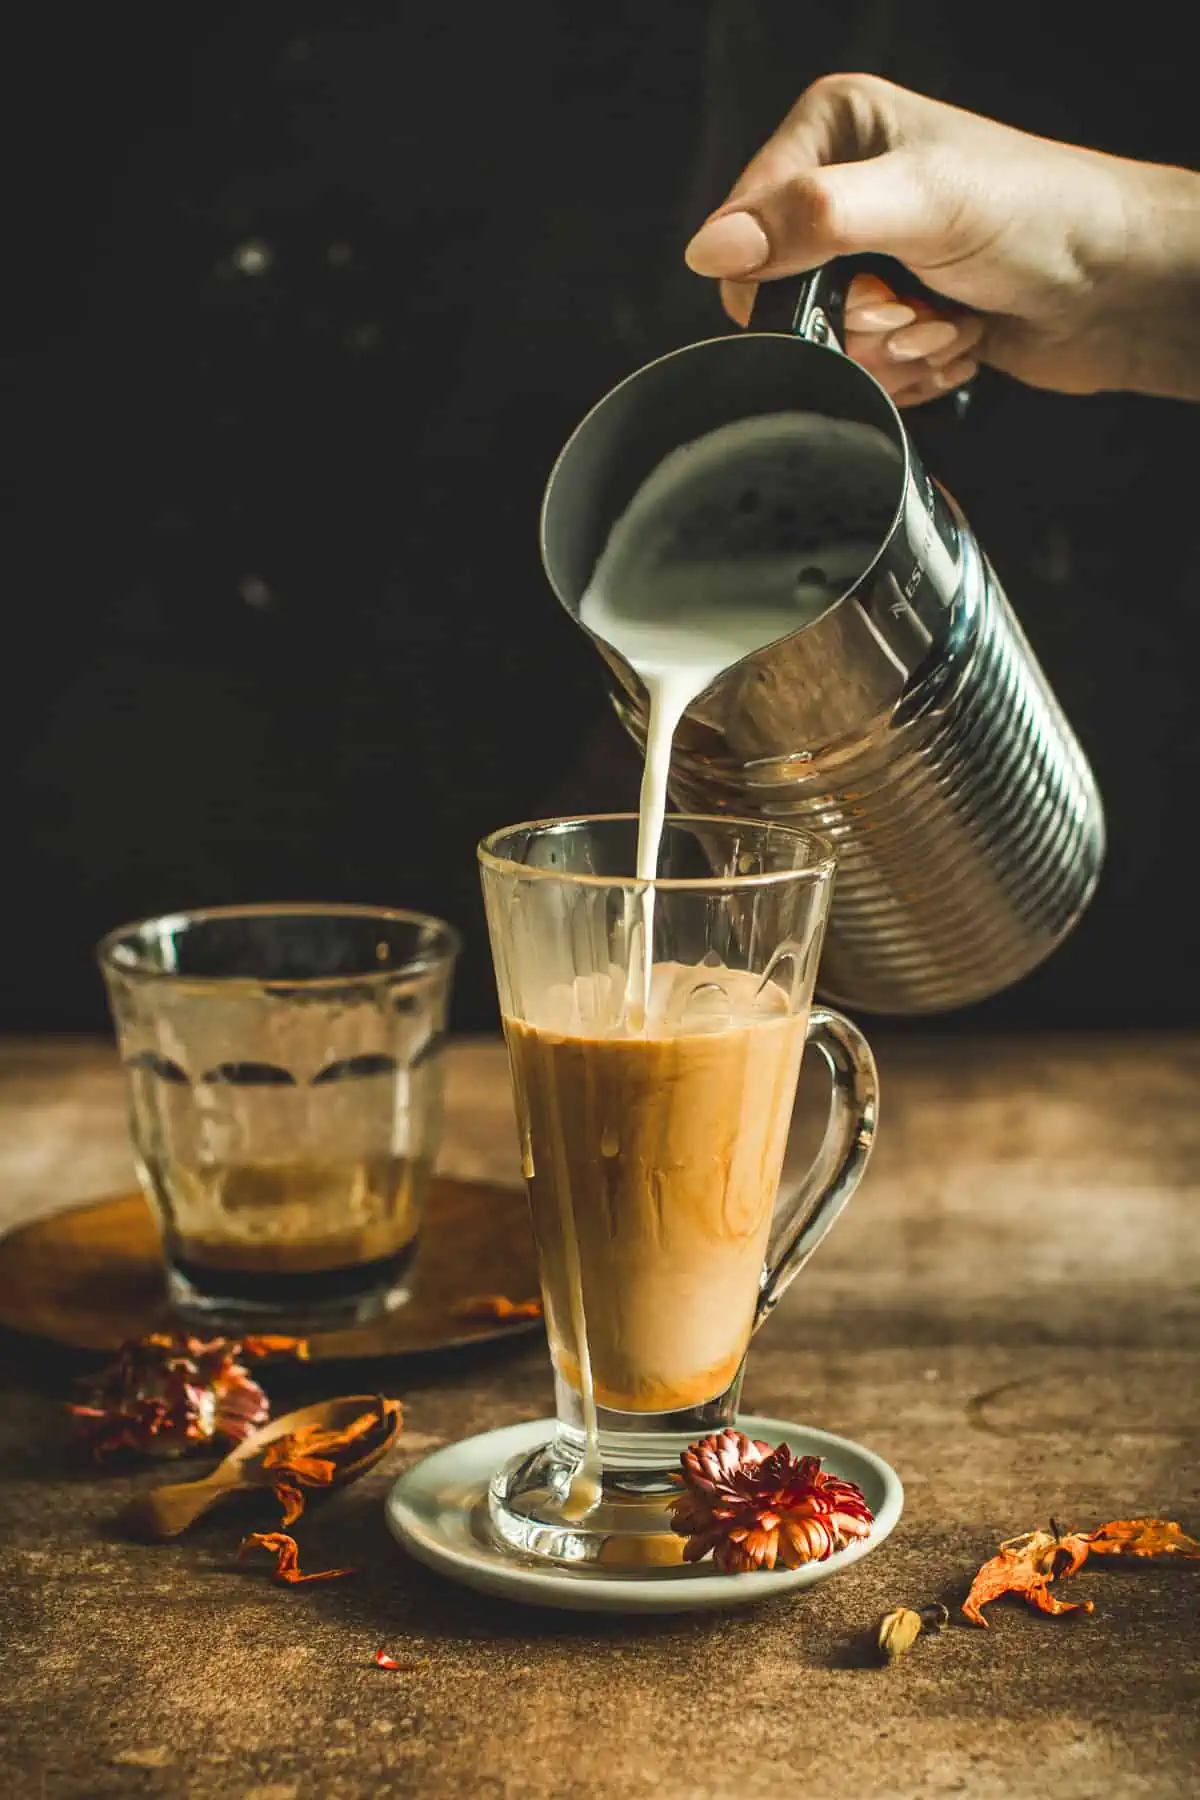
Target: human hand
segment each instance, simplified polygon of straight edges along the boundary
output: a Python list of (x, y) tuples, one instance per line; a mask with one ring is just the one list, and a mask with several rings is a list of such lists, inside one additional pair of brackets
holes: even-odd
[[(1194, 321), (1200, 286), (1200, 177), (1033, 137), (865, 75), (825, 77), (809, 88), (686, 249), (691, 269), (720, 279), (726, 312), (740, 324), (748, 323), (757, 283), (817, 266), (840, 254), (874, 251), (900, 260), (943, 304), (898, 298), (873, 276), (856, 277), (846, 301), (846, 347), (901, 405), (918, 404), (964, 382), (983, 360), (1033, 385), (1077, 394), (1124, 386), (1165, 393), (1200, 392), (1200, 343)], [(1158, 359), (1145, 345), (1166, 284), (1185, 323), (1166, 330)]]

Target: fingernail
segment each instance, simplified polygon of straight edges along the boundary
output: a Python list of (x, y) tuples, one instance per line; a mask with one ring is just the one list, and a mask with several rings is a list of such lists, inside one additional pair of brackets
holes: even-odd
[(887, 346), (890, 355), (898, 360), (913, 360), (931, 355), (949, 348), (958, 336), (958, 326), (950, 321), (929, 320), (913, 326), (890, 338)]
[(847, 330), (870, 332), (888, 331), (913, 324), (917, 316), (914, 309), (902, 303), (894, 302), (849, 308), (844, 316)]
[(764, 265), (770, 254), (770, 246), (763, 228), (753, 216), (744, 212), (735, 212), (710, 221), (695, 235), (685, 250), (685, 260), (693, 272), (706, 276), (734, 278), (749, 275)]
[(979, 365), (975, 359), (970, 357), (963, 357), (938, 370), (933, 371), (933, 382), (938, 389), (949, 390), (959, 387), (977, 375)]
[(749, 324), (757, 291), (757, 285), (752, 283), (740, 283), (727, 280), (722, 284), (722, 298), (727, 314), (738, 324), (745, 328)]

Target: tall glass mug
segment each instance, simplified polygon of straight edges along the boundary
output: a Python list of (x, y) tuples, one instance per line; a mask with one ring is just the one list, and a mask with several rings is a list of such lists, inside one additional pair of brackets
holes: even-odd
[(450, 926), (422, 914), (357, 906), (218, 908), (146, 920), (112, 932), (98, 948), (128, 1082), (132, 1137), (140, 1180), (161, 1228), (170, 1301), (191, 1324), (235, 1331), (318, 1331), (375, 1318), (404, 1302), (429, 1172), (441, 1137), (441, 1045), (458, 940)]
[[(553, 1441), (495, 1477), (488, 1502), (494, 1530), (510, 1545), (560, 1561), (637, 1566), (680, 1559), (666, 1511), (681, 1448), (734, 1420), (749, 1341), (850, 1198), (864, 1171), (874, 1132), (878, 1085), (865, 1037), (839, 1013), (810, 1008), (835, 871), (830, 845), (811, 833), (777, 824), (685, 816), (667, 819), (657, 881), (635, 881), (636, 814), (524, 824), (494, 833), (478, 850), (540, 1270), (558, 1408)], [(824, 1141), (808, 1174), (776, 1204), (805, 1044), (820, 1051), (833, 1079)]]

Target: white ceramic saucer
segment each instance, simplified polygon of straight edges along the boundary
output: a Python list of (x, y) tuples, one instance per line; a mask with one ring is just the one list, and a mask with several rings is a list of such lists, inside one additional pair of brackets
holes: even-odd
[(463, 1584), (516, 1602), (568, 1610), (641, 1613), (714, 1609), (740, 1605), (814, 1584), (853, 1564), (883, 1543), (901, 1516), (904, 1492), (896, 1472), (876, 1454), (850, 1439), (779, 1420), (748, 1415), (738, 1419), (739, 1430), (775, 1445), (784, 1440), (796, 1455), (822, 1456), (827, 1470), (860, 1486), (876, 1518), (870, 1535), (826, 1560), (797, 1568), (725, 1576), (709, 1563), (660, 1569), (651, 1574), (618, 1573), (591, 1566), (550, 1568), (497, 1545), (490, 1536), (486, 1508), (486, 1489), (493, 1474), (510, 1459), (549, 1440), (554, 1431), (552, 1419), (523, 1422), (467, 1439), (427, 1456), (397, 1480), (386, 1501), (386, 1520), (394, 1536), (415, 1559)]

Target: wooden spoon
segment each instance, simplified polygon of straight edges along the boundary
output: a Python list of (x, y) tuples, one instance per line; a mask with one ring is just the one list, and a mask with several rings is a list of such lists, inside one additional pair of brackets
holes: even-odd
[(137, 1496), (121, 1513), (121, 1525), (137, 1536), (162, 1542), (178, 1535), (215, 1504), (233, 1494), (271, 1486), (282, 1471), (263, 1470), (260, 1458), (271, 1442), (307, 1427), (344, 1430), (365, 1412), (375, 1411), (379, 1418), (378, 1431), (356, 1442), (354, 1460), (337, 1463), (330, 1486), (347, 1485), (378, 1463), (396, 1439), (402, 1422), (399, 1403), (374, 1395), (344, 1397), (319, 1403), (274, 1419), (239, 1443), (212, 1472), (198, 1480), (164, 1485)]

